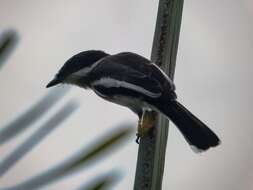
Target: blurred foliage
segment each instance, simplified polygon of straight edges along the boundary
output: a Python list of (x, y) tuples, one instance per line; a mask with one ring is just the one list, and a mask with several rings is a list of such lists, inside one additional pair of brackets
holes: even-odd
[(12, 53), (14, 48), (16, 45), (18, 40), (18, 36), (16, 32), (13, 30), (9, 30), (7, 31), (3, 31), (1, 35), (0, 36), (0, 68), (2, 67), (8, 56)]
[(32, 105), (15, 119), (5, 126), (4, 125), (0, 131), (0, 145), (3, 144), (15, 136), (29, 127), (34, 123), (40, 119), (43, 115), (47, 113), (47, 111), (55, 105), (69, 90), (69, 88), (62, 88), (58, 89), (55, 89), (51, 90), (48, 94), (41, 98), (38, 102), (33, 105)]
[(117, 181), (119, 180), (120, 173), (112, 171), (107, 173), (102, 176), (99, 176), (92, 180), (89, 185), (82, 186), (75, 190), (104, 190), (109, 188), (107, 187), (109, 187)]
[(76, 101), (70, 101), (63, 106), (60, 111), (51, 116), (49, 120), (48, 120), (31, 135), (5, 158), (0, 164), (0, 177), (3, 175), (20, 160), (29, 152), (53, 130), (57, 127), (75, 111), (78, 107), (78, 105)]
[[(65, 176), (75, 172), (81, 169), (89, 163), (94, 163), (94, 161), (105, 157), (105, 154), (113, 150), (121, 145), (133, 131), (133, 126), (127, 125), (119, 127), (100, 138), (86, 148), (81, 149), (79, 152), (46, 171), (42, 172), (36, 176), (33, 177), (11, 187), (5, 188), (0, 190), (32, 190), (37, 189), (54, 182)], [(57, 127), (75, 111), (78, 107), (77, 101), (69, 101), (63, 105), (61, 109), (53, 115), (31, 135), (5, 158), (0, 164), (0, 176), (3, 176), (7, 172), (21, 159), (40, 143), (44, 139)], [(36, 122), (48, 112), (69, 90), (69, 88), (64, 89), (59, 89), (51, 90), (48, 94), (43, 97), (36, 103), (31, 106), (8, 124), (2, 127), (0, 131), (0, 146), (8, 141), (15, 139), (15, 137)], [(0, 36), (0, 69), (8, 56), (12, 53), (18, 39), (16, 31), (11, 30), (3, 32)], [(115, 172), (110, 172), (105, 175), (96, 177), (90, 184), (80, 187), (79, 190), (98, 190), (107, 189), (110, 185), (119, 180), (118, 175), (115, 175)]]
[(88, 149), (84, 148), (74, 155), (73, 155), (61, 163), (40, 174), (29, 179), (13, 187), (7, 188), (4, 190), (34, 190), (42, 187), (51, 183), (76, 171), (78, 171), (85, 166), (89, 165), (97, 159), (105, 157), (106, 153), (114, 148), (119, 147), (124, 140), (133, 132), (133, 127), (129, 126), (121, 126), (120, 128), (114, 131), (109, 133), (103, 137), (97, 138), (94, 143), (91, 144)]

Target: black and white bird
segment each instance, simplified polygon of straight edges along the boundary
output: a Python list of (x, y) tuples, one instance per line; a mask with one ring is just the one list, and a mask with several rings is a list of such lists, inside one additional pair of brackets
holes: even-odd
[(218, 137), (202, 122), (176, 100), (175, 86), (170, 78), (157, 66), (149, 60), (137, 54), (129, 52), (118, 53), (114, 55), (110, 55), (102, 51), (94, 50), (88, 50), (90, 51), (85, 51), (71, 57), (62, 67), (51, 82), (46, 87), (51, 87), (61, 83), (73, 84), (86, 89), (91, 89), (99, 96), (106, 100), (129, 108), (141, 118), (142, 115), (145, 110), (154, 110), (163, 114), (175, 124), (181, 132), (189, 144), (196, 150), (203, 151), (218, 145), (220, 141)]

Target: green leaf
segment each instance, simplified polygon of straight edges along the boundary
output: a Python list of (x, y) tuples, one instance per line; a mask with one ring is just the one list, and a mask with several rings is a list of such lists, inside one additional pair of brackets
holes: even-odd
[(28, 110), (24, 112), (19, 116), (11, 122), (5, 126), (1, 127), (0, 134), (0, 145), (3, 144), (14, 137), (18, 134), (26, 129), (39, 119), (51, 108), (69, 91), (69, 88), (57, 88), (53, 90), (52, 90), (46, 95), (42, 98), (36, 103), (28, 108)]
[(78, 153), (52, 168), (19, 184), (13, 187), (3, 189), (6, 190), (34, 190), (39, 188), (50, 183), (54, 182), (59, 179), (82, 168), (87, 165), (99, 158), (104, 158), (106, 153), (113, 150), (113, 148), (119, 147), (123, 141), (125, 141), (128, 136), (133, 133), (133, 126), (127, 125), (121, 126), (120, 128), (109, 133), (105, 137), (97, 138), (98, 140), (87, 148), (83, 149)]
[(94, 179), (87, 185), (82, 186), (77, 189), (78, 190), (104, 190), (111, 186), (119, 180), (120, 173), (118, 172), (109, 172), (101, 176), (98, 176)]
[(17, 43), (18, 39), (17, 33), (15, 31), (11, 30), (10, 30), (2, 33), (0, 37), (0, 68), (2, 67), (4, 62), (5, 62), (7, 58), (13, 50)]
[(40, 142), (57, 127), (66, 119), (78, 108), (78, 104), (74, 101), (69, 101), (71, 102), (66, 103), (60, 111), (55, 114), (51, 116), (51, 118), (47, 121), (37, 130), (21, 144), (4, 159), (0, 164), (0, 177), (3, 175), (11, 168), (28, 153)]

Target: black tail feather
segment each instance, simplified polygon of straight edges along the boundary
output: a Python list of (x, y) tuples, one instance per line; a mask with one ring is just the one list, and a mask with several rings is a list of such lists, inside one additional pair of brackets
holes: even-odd
[(170, 101), (167, 105), (163, 104), (161, 104), (157, 105), (157, 108), (169, 118), (178, 128), (184, 136), (187, 141), (192, 147), (194, 151), (196, 151), (195, 150), (199, 152), (204, 151), (210, 148), (210, 147), (214, 147), (218, 145), (220, 141), (216, 134), (210, 129), (201, 121), (188, 110), (181, 104), (179, 102), (175, 101)]

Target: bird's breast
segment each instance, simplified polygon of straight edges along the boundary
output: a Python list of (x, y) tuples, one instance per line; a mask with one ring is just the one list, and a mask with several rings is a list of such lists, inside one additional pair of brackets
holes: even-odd
[(130, 108), (131, 109), (142, 109), (147, 107), (147, 108), (151, 107), (146, 102), (139, 98), (131, 97), (130, 96), (118, 95), (106, 96), (108, 95), (103, 94), (95, 89), (93, 89), (96, 94), (102, 98), (113, 103)]

